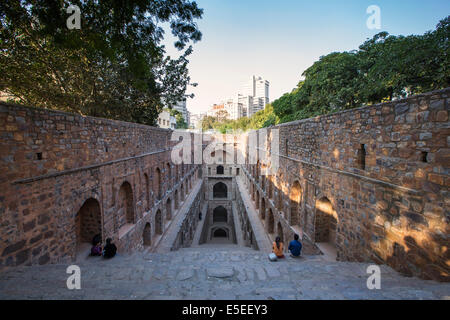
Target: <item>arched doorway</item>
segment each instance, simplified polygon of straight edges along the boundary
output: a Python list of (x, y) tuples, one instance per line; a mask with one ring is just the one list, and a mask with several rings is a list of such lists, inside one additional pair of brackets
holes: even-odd
[(332, 244), (335, 246), (336, 242), (336, 233), (338, 217), (336, 212), (333, 207), (329, 199), (324, 197), (316, 201), (315, 222), (315, 242), (324, 242)]
[(274, 232), (274, 216), (271, 208), (269, 208), (268, 215), (267, 219), (268, 223), (267, 229), (269, 234), (273, 234)]
[(143, 233), (143, 243), (144, 247), (152, 246), (151, 245), (151, 227), (150, 223), (147, 223), (144, 228)]
[(269, 199), (273, 199), (273, 176), (269, 176), (267, 180), (268, 186), (268, 195)]
[(218, 206), (220, 207), (216, 207), (213, 211), (213, 223), (220, 222), (224, 222), (226, 223), (228, 219), (227, 216), (227, 210), (222, 206)]
[(150, 192), (149, 179), (147, 174), (145, 172), (144, 176), (145, 190), (144, 188), (145, 195), (146, 207), (146, 211), (149, 211), (151, 206), (150, 201)]
[(166, 216), (167, 220), (171, 220), (172, 218), (172, 206), (171, 199), (169, 198), (166, 203)]
[(77, 213), (75, 219), (76, 233), (76, 237), (77, 247), (79, 247), (83, 244), (86, 243), (92, 244), (94, 236), (98, 235), (102, 236), (102, 231), (101, 214), (99, 202), (95, 198), (90, 198), (85, 201)]
[(300, 183), (297, 181), (295, 181), (291, 189), (290, 196), (290, 225), (298, 225), (299, 223), (299, 217), (301, 198), (301, 193), (302, 195)]
[(133, 194), (131, 186), (126, 180), (121, 186), (119, 190), (118, 205), (117, 211), (118, 213), (118, 228), (120, 228), (127, 224), (135, 224), (134, 203)]
[(158, 200), (161, 200), (162, 196), (161, 178), (161, 170), (158, 168), (156, 168), (155, 173), (155, 188), (156, 188), (155, 192)]
[(262, 220), (265, 220), (266, 216), (266, 209), (265, 200), (263, 197), (261, 201), (261, 206), (260, 215)]
[(178, 190), (175, 190), (174, 197), (175, 210), (179, 209), (179, 203), (178, 196), (179, 198), (178, 191)]
[(227, 233), (224, 229), (220, 228), (214, 231), (213, 236), (215, 238), (228, 238)]
[(259, 209), (260, 207), (260, 198), (259, 191), (256, 191), (256, 203), (255, 203), (256, 205), (256, 209)]
[(277, 236), (280, 237), (281, 241), (285, 244), (286, 247), (286, 244), (284, 240), (284, 235), (282, 226), (280, 222), (278, 222), (277, 227)]
[(167, 189), (171, 189), (172, 181), (172, 172), (170, 163), (168, 163), (166, 164), (167, 176), (167, 181), (168, 181), (167, 185)]
[(158, 210), (155, 216), (155, 233), (158, 235), (162, 235), (163, 229), (162, 215), (160, 210)]
[(219, 182), (213, 186), (213, 197), (216, 198), (227, 198), (227, 187), (225, 183)]

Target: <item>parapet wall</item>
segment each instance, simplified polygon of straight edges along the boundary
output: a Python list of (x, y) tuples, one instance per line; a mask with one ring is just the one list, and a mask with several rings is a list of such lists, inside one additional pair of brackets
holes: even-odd
[[(449, 118), (450, 88), (443, 90), (415, 96), (405, 99), (289, 123), (273, 127), (268, 130), (279, 130), (279, 170), (272, 176), (261, 176), (261, 165), (247, 165), (247, 170), (255, 179), (257, 185), (249, 187), (255, 200), (264, 206), (267, 232), (284, 235), (286, 241), (290, 239), (296, 230), (301, 230), (316, 243), (331, 242), (336, 246), (338, 260), (384, 262), (405, 274), (444, 281), (449, 281), (449, 238), (450, 134)], [(269, 140), (266, 150), (271, 151)], [(256, 194), (262, 187), (262, 194)]]

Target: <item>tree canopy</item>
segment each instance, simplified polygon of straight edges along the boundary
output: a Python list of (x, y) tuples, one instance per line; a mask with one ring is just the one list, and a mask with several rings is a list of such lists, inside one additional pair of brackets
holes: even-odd
[(434, 31), (428, 32), (423, 35), (395, 36), (390, 35), (386, 32), (382, 32), (364, 42), (358, 50), (347, 52), (335, 52), (322, 57), (303, 73), (304, 80), (300, 81), (296, 89), (273, 102), (274, 113), (282, 123), (376, 103), (387, 101), (425, 92), (444, 88), (450, 86), (450, 49), (449, 45), (450, 25), (450, 16), (439, 22)]
[[(0, 72), (2, 76), (0, 83), (0, 91), (6, 92), (21, 103), (39, 107), (56, 109), (90, 115), (154, 125), (163, 105), (162, 100), (172, 105), (185, 98), (186, 89), (191, 80), (188, 71), (188, 57), (192, 52), (191, 42), (200, 41), (202, 36), (195, 21), (202, 17), (203, 12), (193, 0), (129, 0), (117, 1), (77, 0), (73, 1), (35, 0), (10, 0), (0, 2)], [(175, 47), (181, 51), (180, 58), (174, 59), (168, 56), (162, 41), (164, 37), (164, 24), (169, 25), (171, 32), (176, 38)], [(65, 11), (70, 4), (77, 5), (81, 12), (81, 29), (69, 30), (65, 24), (70, 15)]]

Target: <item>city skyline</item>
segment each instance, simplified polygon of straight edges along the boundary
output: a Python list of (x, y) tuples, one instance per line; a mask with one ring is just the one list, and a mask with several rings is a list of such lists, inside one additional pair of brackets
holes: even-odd
[[(205, 113), (211, 105), (232, 96), (251, 75), (260, 75), (271, 83), (270, 103), (294, 89), (304, 71), (322, 56), (337, 51), (346, 51), (355, 50), (367, 39), (382, 31), (395, 35), (421, 34), (434, 28), (450, 9), (450, 3), (446, 1), (436, 0), (425, 3), (420, 1), (359, 1), (353, 0), (342, 3), (327, 0), (320, 3), (289, 0), (274, 2), (266, 0), (257, 1), (251, 0), (245, 2), (232, 0), (224, 2), (213, 0), (197, 0), (198, 5), (204, 9), (203, 19), (198, 22), (199, 27), (203, 34), (203, 39), (194, 45), (194, 52), (189, 58), (189, 70), (192, 81), (199, 84), (196, 88), (188, 87), (187, 94), (194, 93), (196, 97), (187, 100), (187, 109), (193, 114)], [(374, 4), (381, 8), (381, 29), (369, 30), (365, 24), (370, 15), (366, 13), (367, 8)], [(173, 47), (174, 38), (166, 31), (166, 48), (169, 55), (174, 56), (179, 54)]]

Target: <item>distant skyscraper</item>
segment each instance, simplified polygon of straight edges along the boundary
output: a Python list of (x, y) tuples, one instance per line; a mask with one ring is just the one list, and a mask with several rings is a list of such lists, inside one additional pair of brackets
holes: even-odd
[(173, 108), (181, 113), (186, 123), (189, 124), (189, 117), (187, 108), (186, 99), (176, 104)]

